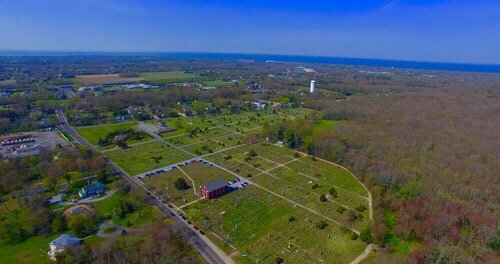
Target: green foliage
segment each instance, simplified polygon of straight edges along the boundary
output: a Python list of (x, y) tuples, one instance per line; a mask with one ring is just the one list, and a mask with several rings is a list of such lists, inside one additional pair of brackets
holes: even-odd
[(327, 227), (328, 225), (328, 223), (326, 221), (322, 220), (316, 224), (316, 226), (317, 228), (322, 230), (323, 229)]
[(284, 263), (284, 262), (283, 258), (279, 257), (275, 258), (275, 263), (278, 264)]
[(248, 156), (251, 157), (256, 157), (257, 155), (256, 151), (254, 149), (250, 149), (248, 153)]
[(325, 195), (323, 193), (320, 197), (320, 201), (323, 202), (327, 202), (328, 201)]
[(292, 222), (296, 221), (296, 217), (292, 216), (289, 216), (291, 217), (287, 220), (290, 222)]
[(98, 227), (96, 221), (90, 217), (89, 216), (79, 215), (73, 214), (70, 219), (68, 226), (74, 231), (77, 236), (81, 238), (86, 237), (96, 232)]
[(179, 190), (185, 190), (190, 188), (190, 187), (187, 183), (184, 178), (178, 178), (174, 183), (175, 187)]
[(329, 192), (332, 197), (337, 198), (338, 196), (338, 194), (335, 188), (333, 187), (331, 188), (330, 188)]
[(423, 187), (422, 186), (419, 182), (415, 181), (411, 181), (402, 186), (403, 187), (396, 192), (399, 196), (407, 200), (411, 200), (422, 195), (423, 191)]
[(373, 243), (373, 236), (372, 236), (370, 228), (366, 228), (362, 230), (359, 236), (361, 240), (368, 244)]
[(358, 205), (355, 209), (360, 212), (362, 212), (366, 210), (366, 206), (362, 205)]
[(60, 215), (56, 215), (52, 223), (52, 232), (55, 233), (59, 233), (63, 232), (67, 230), (67, 224), (66, 219), (63, 215), (59, 214)]

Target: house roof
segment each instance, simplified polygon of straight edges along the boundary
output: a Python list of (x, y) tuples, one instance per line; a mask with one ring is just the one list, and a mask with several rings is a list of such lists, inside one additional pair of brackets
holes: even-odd
[(204, 188), (209, 192), (219, 189), (225, 186), (227, 186), (227, 181), (223, 179), (219, 179), (215, 181), (213, 181), (203, 185), (202, 187), (206, 187)]
[(92, 209), (88, 206), (84, 204), (77, 204), (79, 205), (75, 205), (69, 208), (64, 211), (64, 215), (67, 217), (69, 217), (74, 214), (85, 214), (87, 215), (91, 213), (92, 211)]
[(80, 244), (80, 240), (78, 237), (70, 235), (64, 234), (59, 237), (51, 242), (49, 243), (52, 245), (54, 245), (58, 247), (67, 247), (71, 246), (78, 245)]
[(105, 188), (104, 184), (101, 183), (101, 182), (95, 181), (97, 182), (94, 182), (89, 185), (87, 185), (83, 187), (83, 190), (87, 192), (87, 191), (96, 190), (104, 189)]

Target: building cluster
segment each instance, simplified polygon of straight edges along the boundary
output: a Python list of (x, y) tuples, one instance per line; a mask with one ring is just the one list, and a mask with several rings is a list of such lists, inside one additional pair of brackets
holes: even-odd
[(25, 134), (27, 135), (9, 136), (0, 138), (0, 143), (2, 146), (6, 146), (19, 144), (23, 144), (28, 143), (35, 142), (34, 136), (31, 134)]

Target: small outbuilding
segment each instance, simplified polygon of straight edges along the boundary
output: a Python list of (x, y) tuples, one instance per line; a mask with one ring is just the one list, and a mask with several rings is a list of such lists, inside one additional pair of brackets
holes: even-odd
[(223, 195), (227, 193), (228, 189), (228, 184), (226, 180), (222, 179), (218, 179), (218, 180), (211, 182), (208, 183), (200, 186), (200, 192), (203, 198), (210, 199), (212, 199)]

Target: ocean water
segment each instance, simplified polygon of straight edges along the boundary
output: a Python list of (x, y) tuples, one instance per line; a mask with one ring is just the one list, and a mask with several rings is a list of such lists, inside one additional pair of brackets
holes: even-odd
[(40, 51), (10, 51), (0, 50), (0, 56), (155, 56), (167, 58), (205, 59), (218, 59), (241, 60), (253, 60), (263, 62), (267, 61), (284, 62), (313, 63), (363, 66), (389, 67), (409, 69), (438, 70), (472, 72), (479, 72), (500, 73), (500, 64), (496, 65), (488, 64), (471, 64), (449, 63), (406, 61), (394, 60), (372, 59), (346, 58), (336, 57), (312, 56), (284, 55), (260, 54), (213, 53), (185, 53), (163, 52), (62, 52)]

